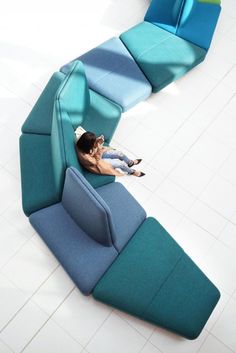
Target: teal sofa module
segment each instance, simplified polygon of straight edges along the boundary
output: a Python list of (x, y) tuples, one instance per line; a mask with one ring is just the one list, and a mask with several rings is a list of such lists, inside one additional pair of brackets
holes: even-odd
[[(113, 183), (99, 188), (99, 192), (93, 189), (83, 176), (74, 168), (68, 168), (66, 174), (65, 183), (61, 202), (38, 211), (30, 215), (30, 222), (50, 248), (79, 288), (85, 294), (89, 294), (102, 276), (107, 270), (123, 248), (145, 219), (146, 215), (145, 211), (120, 183)], [(106, 194), (106, 201), (101, 197), (102, 193)], [(122, 208), (121, 209), (120, 201), (121, 196), (123, 200)], [(123, 223), (119, 223), (122, 216)], [(130, 224), (127, 230), (126, 224)], [(116, 198), (119, 193), (120, 197)], [(111, 203), (113, 207), (109, 207)], [(132, 213), (133, 217), (129, 217)]]
[[(121, 108), (95, 92), (88, 89), (82, 63), (76, 61), (72, 67), (70, 73), (66, 76), (62, 80), (58, 88), (53, 84), (55, 75), (51, 79), (46, 87), (46, 94), (44, 91), (42, 94), (22, 128), (24, 132), (20, 139), (21, 172), (22, 190), (22, 200), (24, 212), (28, 215), (44, 207), (46, 207), (60, 200), (63, 187), (66, 167), (75, 166), (95, 188), (115, 180), (113, 176), (96, 175), (84, 170), (80, 165), (77, 158), (75, 147), (75, 139), (74, 128), (81, 124), (86, 129), (91, 130), (98, 134), (103, 133), (107, 143), (109, 143), (117, 125), (121, 115)], [(54, 91), (57, 88), (54, 98), (50, 88)], [(45, 111), (46, 119), (43, 114), (43, 105), (45, 105)], [(58, 76), (57, 76), (56, 86), (58, 85)], [(52, 116), (48, 114), (53, 111)], [(52, 98), (53, 102), (49, 103)]]
[(207, 51), (159, 27), (145, 21), (124, 32), (120, 37), (121, 39), (132, 55), (152, 85), (153, 92), (157, 92), (173, 81), (179, 78), (189, 71), (194, 67), (204, 60)]
[(105, 303), (183, 336), (189, 339), (194, 339), (199, 336), (220, 297), (219, 291), (186, 254), (183, 250), (157, 221), (153, 218), (147, 218), (134, 235), (123, 251), (97, 284), (93, 292), (94, 298)]
[[(139, 102), (149, 97), (151, 93), (151, 86), (124, 45), (119, 38), (112, 38), (91, 50), (78, 58), (84, 64), (85, 68), (86, 76), (88, 80), (89, 87), (100, 94), (121, 106), (124, 111), (128, 110)], [(60, 70), (66, 74), (70, 68), (73, 62), (63, 66)]]

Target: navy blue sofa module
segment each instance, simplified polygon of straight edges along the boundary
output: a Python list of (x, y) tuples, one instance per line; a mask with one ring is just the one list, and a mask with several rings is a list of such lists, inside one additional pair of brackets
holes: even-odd
[[(33, 226), (50, 248), (76, 284), (81, 291), (85, 294), (89, 294), (105, 272), (118, 255), (121, 250), (126, 244), (146, 218), (146, 214), (144, 210), (123, 186), (118, 183), (109, 184), (99, 188), (97, 192), (75, 168), (67, 168), (65, 183), (61, 202), (40, 210), (30, 215), (29, 220)], [(116, 197), (118, 192), (121, 197)]]
[[(151, 92), (151, 86), (128, 51), (119, 38), (112, 38), (91, 50), (78, 58), (85, 65), (85, 71), (88, 82), (90, 88), (108, 98), (122, 107), (123, 111), (130, 109), (134, 105), (150, 96)], [(70, 68), (73, 61), (63, 66), (61, 69), (62, 72), (67, 73)]]

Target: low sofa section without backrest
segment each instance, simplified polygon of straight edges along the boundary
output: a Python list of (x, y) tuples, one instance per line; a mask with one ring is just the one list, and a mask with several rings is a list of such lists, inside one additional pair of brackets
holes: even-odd
[[(117, 183), (109, 184), (99, 188), (99, 193), (93, 189), (83, 176), (74, 168), (68, 168), (61, 202), (33, 213), (29, 218), (31, 223), (53, 252), (79, 288), (85, 294), (89, 294), (97, 283), (101, 277), (115, 259), (120, 251), (126, 244), (146, 218), (145, 211), (121, 184)], [(121, 211), (123, 223), (117, 224), (121, 219), (119, 214)], [(117, 198), (117, 194), (122, 195), (122, 202)], [(106, 195), (106, 200), (103, 199), (102, 195)]]
[[(79, 170), (94, 187), (98, 187), (107, 183), (114, 181), (115, 177), (92, 174), (86, 171), (81, 167), (76, 156), (75, 143), (74, 128), (81, 124), (85, 129), (94, 131), (96, 134), (104, 133), (107, 142), (109, 142), (119, 121), (121, 114), (121, 108), (98, 94), (88, 89), (83, 67), (81, 63), (75, 62), (69, 74), (63, 78), (63, 73), (58, 73), (54, 74), (33, 109), (22, 128), (23, 133), (20, 140), (22, 195), (23, 208), (26, 215), (48, 206), (60, 200), (64, 178), (64, 174), (67, 167), (74, 166)], [(63, 109), (59, 109), (61, 103)]]
[[(112, 38), (91, 50), (78, 58), (84, 64), (85, 68), (86, 76), (88, 80), (89, 87), (118, 104), (122, 107), (123, 111), (126, 111), (139, 102), (146, 99), (151, 93), (151, 86), (143, 74), (128, 51), (119, 38)], [(70, 68), (73, 61), (68, 64), (63, 66), (60, 70), (66, 74)]]
[(132, 55), (152, 85), (153, 89), (153, 92), (157, 92), (173, 81), (179, 78), (194, 67), (204, 60), (207, 51), (159, 27), (145, 21), (124, 32), (120, 37), (121, 39)]
[(210, 315), (219, 300), (220, 294), (218, 290), (160, 224), (153, 218), (147, 218), (142, 224), (119, 256), (109, 269), (100, 280), (94, 290), (93, 295), (96, 299), (131, 314), (167, 329), (183, 336), (189, 339), (194, 339), (200, 334)]

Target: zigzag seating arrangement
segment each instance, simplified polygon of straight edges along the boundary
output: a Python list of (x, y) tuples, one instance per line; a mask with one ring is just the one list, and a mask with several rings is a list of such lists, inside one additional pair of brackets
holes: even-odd
[(125, 32), (118, 38), (112, 38), (64, 66), (52, 76), (22, 127), (22, 135), (20, 139), (22, 198), (23, 209), (33, 226), (57, 258), (83, 294), (87, 295), (91, 294), (98, 300), (190, 339), (198, 337), (221, 295), (218, 290), (155, 218), (146, 218), (146, 212), (122, 184), (115, 182), (112, 176), (97, 175), (87, 172), (79, 163), (76, 155), (74, 130), (80, 125), (97, 134), (104, 134), (106, 143), (110, 143), (122, 113), (149, 96), (152, 92), (157, 92), (174, 80), (182, 76), (203, 60), (209, 48), (220, 11), (220, 2), (216, 0), (152, 0), (144, 21)]

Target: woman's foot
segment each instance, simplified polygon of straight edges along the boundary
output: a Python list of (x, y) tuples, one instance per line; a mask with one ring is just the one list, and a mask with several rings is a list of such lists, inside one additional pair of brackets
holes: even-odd
[(136, 159), (132, 161), (127, 165), (130, 167), (132, 167), (134, 165), (140, 164), (139, 163), (143, 160), (141, 159)]
[(136, 170), (131, 174), (137, 177), (141, 177), (145, 175), (146, 174), (140, 171), (136, 171)]

